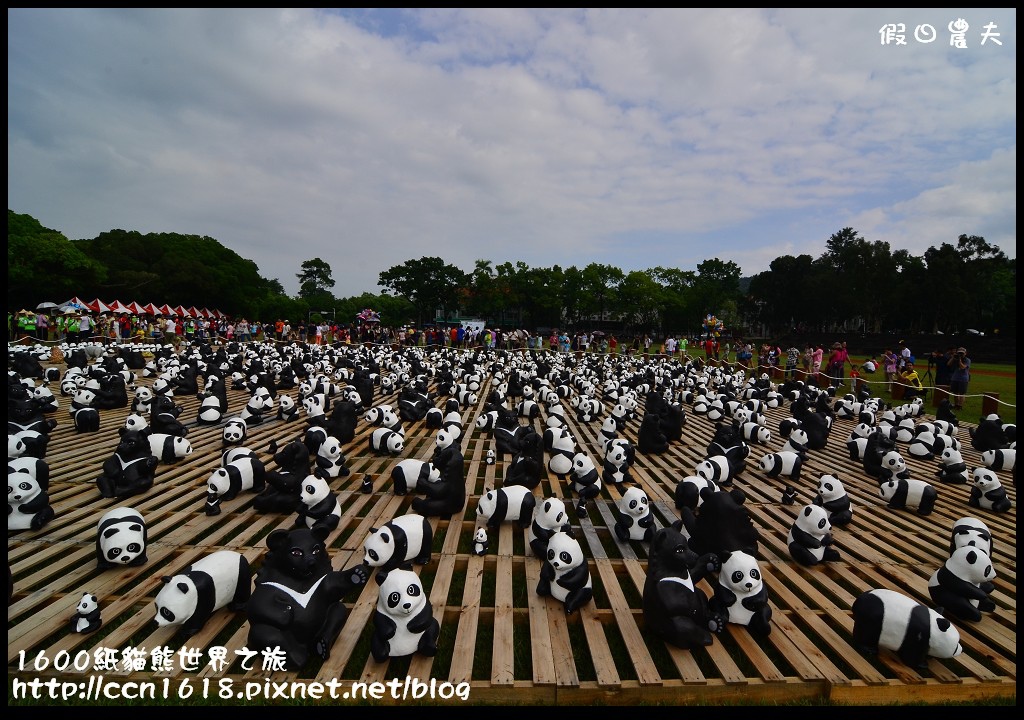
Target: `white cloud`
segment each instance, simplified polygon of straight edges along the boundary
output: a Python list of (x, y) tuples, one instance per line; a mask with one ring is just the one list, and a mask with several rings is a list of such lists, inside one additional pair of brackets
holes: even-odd
[[(539, 266), (609, 263), (628, 271), (662, 265), (691, 269), (709, 256), (736, 261), (747, 275), (762, 271), (778, 254), (821, 254), (828, 236), (848, 225), (865, 237), (917, 253), (965, 233), (983, 236), (1015, 258), (1016, 11), (999, 9), (721, 10), (367, 10), (330, 13), (305, 9), (193, 10), (12, 10), (8, 13), (9, 207), (77, 240), (115, 228), (149, 232), (179, 232), (213, 236), (295, 292), (300, 262), (318, 256), (331, 264), (340, 296), (375, 291), (378, 273), (407, 259), (436, 255), (469, 271), (477, 258)], [(959, 12), (971, 23), (968, 49), (950, 49), (945, 25)], [(881, 46), (878, 29), (891, 21), (908, 25), (907, 46)], [(997, 21), (1004, 45), (979, 45), (982, 24)], [(926, 21), (940, 32), (935, 44), (916, 43), (912, 28)]]

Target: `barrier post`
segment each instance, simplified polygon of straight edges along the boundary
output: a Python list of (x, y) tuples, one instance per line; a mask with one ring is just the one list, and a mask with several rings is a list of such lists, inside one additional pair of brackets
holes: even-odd
[(990, 392), (983, 395), (982, 404), (982, 415), (985, 416), (993, 414), (999, 415), (999, 393)]

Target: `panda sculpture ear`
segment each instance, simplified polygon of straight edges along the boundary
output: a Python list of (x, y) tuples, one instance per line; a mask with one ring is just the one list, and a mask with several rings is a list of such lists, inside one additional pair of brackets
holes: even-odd
[(375, 580), (378, 586), (382, 586), (386, 580), (387, 576), (390, 571), (384, 572), (378, 571), (375, 575)]
[(278, 529), (270, 533), (267, 538), (267, 546), (273, 551), (278, 551), (284, 549), (288, 542), (288, 531)]
[(172, 581), (172, 577), (168, 576), (162, 576), (161, 578), (161, 582), (168, 584)]
[(330, 533), (330, 529), (325, 526), (321, 525), (317, 525), (311, 529), (311, 533), (313, 537), (321, 542), (325, 542)]

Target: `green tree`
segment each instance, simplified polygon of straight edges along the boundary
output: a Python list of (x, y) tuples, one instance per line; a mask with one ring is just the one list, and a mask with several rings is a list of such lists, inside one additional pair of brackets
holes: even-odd
[(310, 299), (318, 298), (322, 303), (324, 294), (329, 292), (335, 285), (330, 265), (321, 258), (317, 257), (303, 262), (300, 267), (301, 272), (296, 275), (300, 282), (299, 297)]
[(389, 290), (409, 301), (416, 308), (417, 322), (421, 324), (426, 319), (433, 320), (435, 311), (439, 311), (446, 317), (448, 307), (455, 307), (461, 296), (460, 290), (469, 285), (469, 276), (457, 267), (446, 264), (440, 257), (423, 257), (418, 260), (408, 260), (401, 265), (394, 266), (380, 273), (378, 283), (385, 291)]
[(619, 287), (624, 279), (625, 275), (621, 269), (606, 264), (590, 263), (582, 270), (582, 285), (583, 295), (581, 305), (581, 309), (584, 316), (596, 316), (599, 321), (605, 320), (605, 312), (611, 309)]
[(44, 227), (31, 216), (12, 213), (9, 209), (8, 234), (8, 307), (16, 310), (23, 306), (32, 309), (41, 301), (61, 302), (75, 295), (82, 294), (81, 287), (94, 287), (105, 281), (107, 269), (103, 263), (89, 257), (78, 244), (71, 242), (59, 232)]
[(659, 310), (663, 304), (663, 289), (654, 279), (649, 272), (633, 271), (625, 275), (618, 289), (619, 305), (622, 311), (625, 325), (634, 332), (652, 331), (659, 326)]
[(695, 296), (695, 289), (696, 274), (692, 271), (685, 271), (675, 268), (666, 268), (659, 266), (647, 271), (650, 275), (661, 287), (661, 302), (660, 313), (663, 332), (681, 332), (688, 335), (696, 332), (700, 325), (703, 309)]

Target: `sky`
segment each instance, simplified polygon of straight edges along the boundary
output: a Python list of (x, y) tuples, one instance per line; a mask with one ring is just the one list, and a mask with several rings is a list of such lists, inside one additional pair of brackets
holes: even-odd
[(1016, 258), (1016, 10), (995, 8), (735, 9), (8, 9), (8, 206), (77, 241), (114, 230), (211, 236), (296, 294), (302, 262), (318, 257), (330, 265), (338, 298), (380, 292), (379, 273), (408, 260), (435, 256), (470, 273), (478, 260), (541, 267), (606, 264), (628, 272), (659, 267), (693, 270), (708, 258), (736, 262), (744, 277), (765, 271), (779, 255), (823, 255), (828, 237), (849, 226), (865, 239), (918, 255), (964, 234), (980, 236)]

